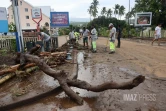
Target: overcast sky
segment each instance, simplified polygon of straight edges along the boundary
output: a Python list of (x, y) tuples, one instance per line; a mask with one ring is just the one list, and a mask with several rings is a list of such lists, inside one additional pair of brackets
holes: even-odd
[[(89, 18), (89, 13), (88, 15), (87, 9), (89, 8), (90, 4), (93, 0), (24, 0), (26, 1), (34, 6), (51, 6), (52, 9), (54, 9), (54, 11), (68, 11), (70, 16), (70, 18)], [(129, 8), (129, 0), (98, 0), (99, 2), (99, 15), (100, 13), (100, 12), (102, 8), (102, 7), (106, 7), (107, 9), (110, 8), (113, 10), (113, 6), (114, 8), (115, 4), (124, 5), (125, 9), (126, 7), (126, 12), (128, 12)], [(3, 3), (1, 0), (0, 7), (5, 7), (7, 8), (10, 4), (11, 6), (11, 4), (10, 0), (3, 0)], [(130, 0), (131, 4), (131, 7), (133, 7), (135, 2), (135, 0)]]

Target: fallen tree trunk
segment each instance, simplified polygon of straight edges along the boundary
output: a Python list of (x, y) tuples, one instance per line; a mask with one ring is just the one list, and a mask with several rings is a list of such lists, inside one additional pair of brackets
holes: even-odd
[[(12, 66), (10, 68), (0, 71), (0, 76), (1, 76), (8, 73), (12, 73), (16, 71), (20, 66), (20, 64)], [(30, 63), (26, 65), (22, 68), (24, 69), (35, 66), (37, 65), (34, 63)]]
[(22, 78), (23, 77), (27, 77), (25, 76), (32, 75), (30, 73), (38, 69), (38, 66), (35, 66), (33, 67), (28, 68), (24, 71), (16, 71), (16, 76)]
[(0, 85), (7, 81), (8, 80), (15, 76), (15, 73), (11, 73), (5, 76), (0, 79)]
[(131, 89), (137, 86), (141, 83), (144, 82), (145, 78), (145, 77), (141, 75), (135, 78), (134, 79), (124, 83), (108, 82), (104, 83), (100, 85), (93, 86), (85, 81), (77, 80), (72, 80), (68, 78), (67, 79), (67, 74), (63, 71), (59, 70), (55, 70), (51, 68), (42, 60), (39, 57), (28, 54), (22, 54), (25, 55), (21, 57), (25, 57), (24, 59), (31, 62), (36, 63), (37, 66), (46, 74), (54, 78), (55, 79), (57, 79), (60, 85), (67, 95), (77, 102), (80, 105), (84, 104), (83, 103), (83, 99), (76, 94), (69, 86), (79, 87), (78, 88), (89, 90), (87, 91), (99, 92), (110, 89), (120, 89), (124, 90), (127, 89)]
[(2, 84), (16, 75), (19, 77), (25, 77), (26, 76), (37, 69), (38, 69), (38, 66), (33, 66), (35, 67), (28, 68), (24, 71), (18, 71), (10, 73), (0, 79), (0, 86)]
[(41, 51), (40, 56), (57, 56), (66, 55), (68, 53), (66, 52), (56, 52), (52, 53), (48, 52), (42, 52)]

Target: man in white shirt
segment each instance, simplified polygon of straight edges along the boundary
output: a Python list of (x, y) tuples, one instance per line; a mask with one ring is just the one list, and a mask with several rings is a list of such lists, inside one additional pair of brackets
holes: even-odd
[(88, 36), (90, 35), (90, 31), (84, 27), (83, 28), (83, 43), (85, 48), (85, 42), (87, 46), (88, 48)]
[(112, 54), (115, 53), (115, 43), (116, 33), (116, 29), (112, 23), (109, 24), (110, 32), (110, 53), (108, 54)]
[(50, 49), (50, 36), (43, 32), (39, 32), (38, 35), (40, 35), (40, 38), (44, 41), (46, 42), (46, 51), (49, 51)]
[(92, 44), (93, 52), (96, 53), (96, 46), (97, 48), (96, 44), (97, 36), (97, 31), (94, 26), (92, 26), (91, 35)]
[(69, 37), (71, 45), (72, 44), (74, 44), (74, 38), (75, 40), (74, 31), (70, 30)]
[(161, 28), (162, 24), (158, 24), (158, 25), (155, 29), (155, 34), (154, 35), (155, 37), (153, 41), (152, 40), (152, 44), (153, 46), (153, 42), (156, 40), (158, 40), (158, 46), (160, 46), (161, 33)]

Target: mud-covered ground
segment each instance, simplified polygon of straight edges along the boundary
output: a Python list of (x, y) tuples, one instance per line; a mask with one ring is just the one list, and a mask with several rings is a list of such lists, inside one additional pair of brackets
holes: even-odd
[(15, 60), (15, 54), (11, 53), (7, 53), (3, 54), (4, 53), (0, 51), (0, 66), (5, 65), (14, 65), (15, 63), (14, 58)]
[[(13, 110), (14, 111), (74, 111), (166, 111), (166, 93), (165, 95), (166, 89), (166, 44), (164, 43), (160, 44), (163, 46), (157, 46), (157, 44), (151, 45), (150, 41), (145, 41), (147, 42), (142, 41), (130, 40), (122, 40), (122, 45), (120, 49), (116, 49), (116, 54), (109, 54), (109, 48), (107, 48), (107, 51), (104, 50), (106, 42), (106, 38), (99, 38), (97, 41), (97, 53), (93, 53), (86, 51), (85, 52), (87, 56), (83, 63), (81, 61), (78, 66), (78, 79), (84, 80), (94, 85), (100, 84), (109, 81), (114, 81), (119, 83), (130, 80), (140, 74), (146, 76), (146, 81), (133, 89), (129, 90), (109, 90), (102, 92), (98, 93), (94, 93), (74, 88), (72, 89), (85, 99), (84, 105), (78, 106), (63, 93), (57, 96), (55, 95), (50, 95), (45, 98), (41, 99), (36, 102)], [(70, 69), (70, 65), (66, 68)], [(1, 97), (2, 97), (4, 93), (1, 93)]]
[[(144, 83), (135, 88), (131, 90), (123, 90), (125, 91), (117, 90), (111, 90), (102, 92), (98, 97), (97, 101), (95, 104), (97, 108), (97, 109), (105, 111), (111, 110), (109, 111), (165, 111), (166, 109), (165, 102), (166, 104), (166, 93), (165, 95), (166, 87), (166, 58), (166, 44), (162, 43), (162, 46), (158, 46), (155, 43), (152, 47), (150, 41), (148, 42), (142, 42), (122, 40), (122, 44), (121, 48), (116, 50), (116, 53), (112, 55), (108, 54), (108, 52), (104, 52), (104, 44), (107, 40), (104, 38), (100, 38), (97, 43), (98, 45), (98, 53), (92, 54), (92, 64), (93, 66), (98, 68), (93, 72), (97, 71), (101, 73), (105, 79), (105, 81), (109, 81), (109, 80), (113, 81), (122, 82), (121, 81), (135, 77), (137, 75), (141, 74), (146, 76), (146, 79)], [(125, 96), (127, 95), (125, 94), (131, 94), (137, 98), (133, 100), (126, 100)]]

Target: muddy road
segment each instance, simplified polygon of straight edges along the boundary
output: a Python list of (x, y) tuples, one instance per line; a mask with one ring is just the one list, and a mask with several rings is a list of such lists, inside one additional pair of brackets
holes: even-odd
[[(109, 46), (106, 51), (104, 50), (106, 42), (106, 38), (99, 38), (97, 41), (97, 53), (92, 53), (87, 50), (83, 51), (87, 55), (86, 59), (80, 59), (78, 62), (78, 79), (84, 80), (94, 85), (100, 84), (109, 81), (123, 82), (133, 78), (141, 74), (142, 75), (146, 76), (145, 82), (141, 84), (137, 87), (131, 90), (109, 90), (99, 93), (95, 93), (75, 88), (72, 89), (78, 94), (85, 99), (84, 105), (78, 106), (63, 93), (59, 95), (49, 95), (46, 97), (37, 101), (37, 102), (20, 107), (15, 109), (11, 109), (11, 111), (71, 111), (166, 111), (166, 93), (165, 95), (166, 89), (166, 45), (162, 43), (162, 46), (158, 46), (155, 43), (154, 46), (151, 46), (150, 42), (145, 42), (126, 40), (122, 40), (122, 44), (121, 48), (117, 49), (115, 54), (109, 54)], [(60, 41), (64, 42), (66, 37), (61, 37)], [(80, 58), (84, 55), (79, 54)], [(4, 94), (2, 90), (1, 96)], [(70, 69), (70, 66), (67, 67)]]

